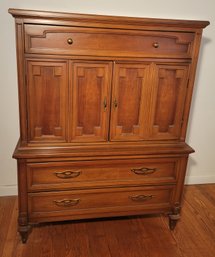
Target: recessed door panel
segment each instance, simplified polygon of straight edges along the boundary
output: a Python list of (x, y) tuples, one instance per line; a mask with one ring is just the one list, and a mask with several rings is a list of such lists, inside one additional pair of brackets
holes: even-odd
[(67, 63), (65, 62), (50, 62), (46, 61), (42, 62), (32, 61), (28, 61), (27, 65), (28, 73), (27, 84), (28, 96), (27, 100), (28, 108), (27, 110), (28, 114), (28, 124), (29, 130), (28, 137), (30, 142), (38, 141), (42, 142), (59, 141), (65, 142), (67, 135), (67, 126), (66, 126), (68, 114), (68, 103), (67, 98), (68, 94)]

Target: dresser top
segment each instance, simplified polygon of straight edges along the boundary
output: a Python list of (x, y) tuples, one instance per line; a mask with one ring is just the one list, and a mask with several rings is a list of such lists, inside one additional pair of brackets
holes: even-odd
[(76, 23), (81, 23), (80, 25), (91, 26), (93, 25), (97, 27), (107, 27), (112, 26), (110, 27), (127, 28), (132, 27), (133, 29), (137, 29), (154, 27), (177, 28), (200, 29), (204, 28), (210, 24), (210, 21), (188, 20), (165, 19), (149, 18), (141, 18), (131, 17), (115, 16), (99, 15), (70, 13), (35, 10), (15, 9), (10, 8), (8, 11), (10, 14), (16, 18), (26, 19), (27, 23), (29, 19), (34, 21), (34, 23), (38, 23), (41, 19), (46, 20), (46, 23), (51, 20), (55, 24), (59, 24), (59, 25), (63, 24)]

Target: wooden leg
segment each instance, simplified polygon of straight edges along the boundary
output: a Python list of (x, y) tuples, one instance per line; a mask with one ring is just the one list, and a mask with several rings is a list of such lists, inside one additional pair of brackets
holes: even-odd
[(28, 236), (31, 230), (31, 226), (30, 225), (24, 226), (20, 225), (22, 226), (19, 226), (18, 232), (19, 231), (21, 237), (22, 243), (26, 243), (28, 238)]
[(28, 236), (31, 230), (31, 225), (29, 225), (28, 220), (27, 213), (23, 212), (24, 213), (19, 213), (18, 222), (18, 232), (19, 232), (21, 237), (22, 243), (26, 243), (28, 238)]
[(28, 238), (28, 236), (31, 230), (31, 226), (29, 225), (25, 226), (19, 226), (18, 232), (19, 231), (21, 237), (22, 243), (26, 243)]
[(19, 228), (19, 232), (21, 237), (22, 243), (26, 243), (27, 241), (29, 232), (27, 231), (29, 231), (27, 226), (20, 226)]
[(180, 218), (180, 211), (181, 207), (177, 204), (176, 204), (173, 209), (173, 211), (169, 216), (169, 226), (170, 230), (174, 230), (176, 226), (177, 222)]
[(177, 222), (180, 218), (180, 217), (179, 213), (178, 215), (169, 215), (169, 226), (170, 230), (174, 230), (176, 226)]
[(19, 202), (19, 207), (18, 226), (18, 230), (21, 236), (22, 242), (25, 243), (26, 243), (31, 227), (29, 224), (28, 219), (28, 203), (27, 194), (28, 196), (27, 189), (27, 175), (26, 164), (26, 160), (21, 159), (19, 160), (18, 161), (18, 188), (19, 198), (18, 196)]

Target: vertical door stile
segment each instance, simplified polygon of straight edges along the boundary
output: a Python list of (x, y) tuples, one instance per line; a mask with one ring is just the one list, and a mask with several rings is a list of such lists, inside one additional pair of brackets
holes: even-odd
[(71, 142), (72, 130), (71, 131), (72, 126), (72, 122), (73, 108), (73, 60), (69, 60), (68, 71), (68, 101), (68, 114), (69, 112), (68, 118), (69, 116), (68, 125), (68, 141)]
[(158, 69), (156, 64), (154, 63), (156, 62), (152, 62), (149, 67), (149, 69), (148, 76), (149, 74), (148, 81), (149, 83), (147, 84), (148, 90), (147, 96), (149, 97), (149, 102), (147, 114), (146, 116), (147, 116), (146, 128), (147, 132), (146, 131), (147, 138), (150, 138), (152, 124), (153, 124), (155, 113), (155, 109), (156, 101), (155, 96), (157, 95), (158, 87)]
[(108, 134), (108, 140), (110, 143), (111, 139), (111, 121), (112, 113), (113, 109), (112, 111), (113, 99), (113, 95), (114, 79), (114, 74), (116, 65), (116, 61), (112, 61), (111, 64), (111, 75), (109, 89), (109, 110), (108, 127), (107, 126)]

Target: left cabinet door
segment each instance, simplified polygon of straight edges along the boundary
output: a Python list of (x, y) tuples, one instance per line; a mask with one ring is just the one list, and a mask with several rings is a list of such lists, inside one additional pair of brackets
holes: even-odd
[(71, 123), (70, 127), (71, 131), (71, 142), (99, 142), (108, 140), (108, 133), (110, 105), (110, 93), (112, 70), (112, 63), (103, 61), (71, 61), (70, 66), (70, 76), (72, 97), (71, 116)]
[(27, 63), (27, 102), (28, 124), (28, 138), (29, 142), (66, 142), (67, 140), (68, 102), (68, 79), (67, 62), (59, 61), (33, 61), (29, 60)]

